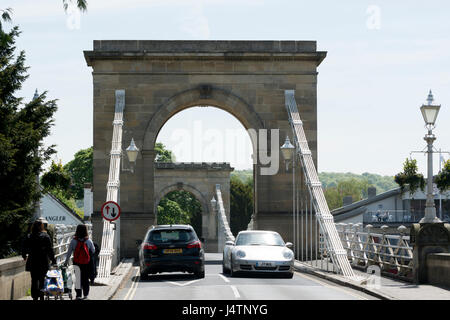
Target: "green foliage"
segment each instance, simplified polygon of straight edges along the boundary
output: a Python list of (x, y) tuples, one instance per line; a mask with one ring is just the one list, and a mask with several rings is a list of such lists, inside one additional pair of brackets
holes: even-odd
[(41, 184), (44, 188), (44, 192), (48, 192), (52, 190), (59, 190), (64, 193), (65, 193), (69, 190), (71, 181), (69, 174), (65, 171), (61, 163), (57, 164), (53, 161), (52, 162), (50, 169), (42, 175)]
[(442, 192), (446, 191), (446, 190), (450, 189), (450, 159), (444, 163), (444, 167), (441, 171), (435, 178), (435, 182), (437, 185), (438, 189)]
[(238, 232), (242, 230), (246, 230), (249, 223), (251, 219), (253, 212), (253, 179), (248, 179), (244, 182), (236, 175), (232, 175), (230, 181), (230, 228), (233, 234), (237, 235)]
[(176, 162), (176, 160), (175, 156), (172, 152), (172, 151), (165, 149), (165, 147), (163, 143), (157, 142), (155, 145), (156, 157), (155, 161), (158, 162), (170, 162), (168, 163)]
[(423, 175), (417, 173), (418, 169), (417, 164), (417, 160), (413, 159), (406, 159), (403, 165), (403, 172), (398, 173), (395, 177), (395, 181), (400, 187), (403, 192), (407, 184), (409, 186), (409, 190), (412, 196), (419, 187), (423, 192), (425, 185), (425, 181)]
[(376, 188), (377, 194), (385, 192), (395, 188), (398, 188), (392, 176), (382, 176), (377, 174), (367, 173), (367, 172), (360, 175), (359, 174), (349, 173), (321, 172), (319, 174), (319, 178), (324, 188), (337, 187), (338, 183), (345, 180), (355, 179), (359, 181), (367, 181), (368, 185)]
[(331, 210), (342, 207), (343, 203), (343, 198), (347, 196), (351, 196), (353, 202), (359, 201), (367, 197), (367, 190), (370, 185), (367, 180), (360, 180), (353, 178), (344, 180), (338, 182), (337, 186), (330, 187), (325, 189), (324, 194), (330, 209)]
[(158, 211), (157, 223), (161, 225), (164, 224), (190, 224), (190, 218), (188, 214), (180, 208), (180, 206), (178, 203), (167, 198), (163, 198), (158, 205), (157, 209)]
[[(23, 83), (28, 77), (25, 65), (25, 53), (22, 51), (16, 54), (15, 42), (20, 33), (17, 27), (13, 27), (8, 33), (0, 23), (0, 196), (0, 258), (9, 255), (18, 250), (27, 228), (27, 223), (32, 216), (34, 205), (40, 198), (40, 192), (37, 186), (37, 178), (44, 162), (46, 162), (55, 151), (53, 146), (43, 147), (42, 140), (50, 134), (50, 129), (53, 124), (53, 116), (57, 108), (54, 100), (47, 101), (45, 92), (28, 103), (23, 103), (23, 98), (16, 97), (16, 91), (20, 90)], [(6, 21), (10, 20), (9, 11), (3, 12), (0, 20)]]
[[(183, 216), (186, 215), (189, 217), (189, 224), (191, 224), (194, 229), (199, 237), (202, 236), (202, 208), (200, 202), (196, 199), (194, 195), (189, 192), (182, 190), (177, 191), (173, 191), (167, 194), (163, 199), (167, 199), (172, 201), (176, 203), (183, 212)], [(158, 210), (161, 208), (161, 211), (158, 211), (158, 220), (160, 215), (166, 215), (166, 203), (169, 203), (161, 200), (158, 206)]]
[(84, 198), (84, 183), (92, 183), (93, 179), (93, 147), (88, 148), (79, 150), (74, 156), (74, 159), (69, 162), (64, 166), (64, 170), (68, 172), (72, 180), (71, 195), (76, 199), (80, 199)]

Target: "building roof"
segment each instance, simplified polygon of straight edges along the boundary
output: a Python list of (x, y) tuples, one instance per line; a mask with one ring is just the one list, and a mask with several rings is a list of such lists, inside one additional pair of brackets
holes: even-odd
[(84, 223), (84, 222), (78, 214), (77, 214), (69, 207), (50, 192), (47, 192), (42, 195), (44, 196), (48, 196), (53, 200), (55, 201), (67, 211), (67, 214), (71, 215), (74, 219), (78, 220), (80, 223)]
[(390, 197), (395, 196), (401, 193), (401, 188), (395, 188), (370, 198), (365, 199), (358, 201), (346, 206), (332, 210), (331, 213), (337, 221), (349, 218), (360, 214), (364, 212), (366, 208), (366, 206), (373, 203)]

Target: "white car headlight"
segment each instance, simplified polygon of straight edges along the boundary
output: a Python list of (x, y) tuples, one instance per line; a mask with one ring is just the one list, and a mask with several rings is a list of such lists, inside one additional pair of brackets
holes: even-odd
[(292, 251), (288, 250), (285, 250), (283, 253), (283, 257), (286, 259), (291, 259), (293, 258), (293, 254)]
[(245, 251), (241, 250), (239, 250), (236, 252), (236, 256), (239, 258), (244, 258), (246, 255)]

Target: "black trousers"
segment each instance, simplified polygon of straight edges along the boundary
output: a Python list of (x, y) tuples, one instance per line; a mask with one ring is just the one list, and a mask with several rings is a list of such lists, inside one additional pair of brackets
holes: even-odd
[(36, 300), (39, 298), (43, 298), (44, 294), (41, 290), (44, 288), (44, 284), (46, 273), (45, 271), (31, 271), (31, 295), (34, 300)]
[(81, 289), (75, 289), (76, 293), (76, 297), (81, 297), (83, 292), (83, 296), (88, 296), (90, 287), (89, 284), (90, 265), (88, 264), (75, 264), (80, 267), (81, 281)]

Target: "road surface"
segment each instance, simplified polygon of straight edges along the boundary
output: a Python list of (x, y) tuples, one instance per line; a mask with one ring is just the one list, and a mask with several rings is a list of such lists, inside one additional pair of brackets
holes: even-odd
[(142, 280), (139, 276), (139, 267), (134, 267), (131, 276), (113, 298), (115, 300), (296, 300), (325, 300), (329, 299), (338, 300), (369, 300), (376, 299), (359, 291), (343, 287), (307, 274), (295, 272), (293, 279), (286, 279), (269, 276), (251, 275), (245, 275), (234, 277), (222, 274), (221, 254), (206, 254), (205, 269), (205, 279), (196, 279), (193, 274), (181, 273), (165, 273), (154, 275), (150, 275), (148, 280)]

